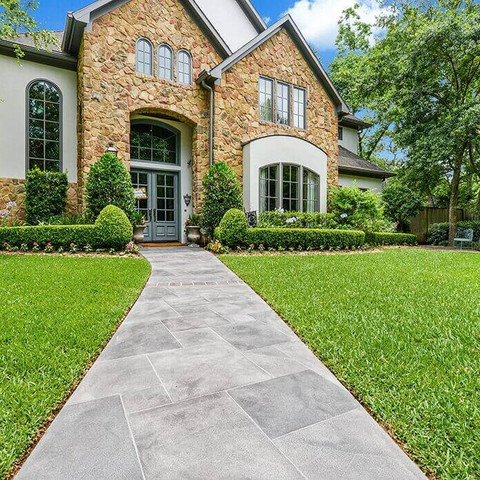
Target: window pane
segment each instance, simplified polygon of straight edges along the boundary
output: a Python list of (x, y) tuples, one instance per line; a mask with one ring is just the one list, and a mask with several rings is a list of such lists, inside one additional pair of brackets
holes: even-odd
[(277, 123), (288, 125), (290, 124), (290, 118), (289, 114), (290, 106), (290, 92), (289, 85), (277, 82), (276, 103), (277, 119)]
[(304, 89), (294, 87), (294, 97), (293, 102), (294, 116), (293, 114), (294, 122), (294, 127), (299, 128), (305, 129), (305, 99), (306, 95)]
[(171, 80), (172, 78), (172, 51), (169, 47), (165, 45), (161, 45), (159, 48), (158, 58), (159, 66), (159, 70), (158, 74), (159, 78)]
[(185, 51), (180, 51), (178, 55), (178, 82), (184, 84), (192, 84), (192, 61), (191, 57), (189, 53)]
[(303, 211), (308, 212), (319, 212), (319, 176), (312, 172), (304, 168), (303, 177)]
[(259, 105), (260, 119), (261, 121), (272, 122), (273, 120), (273, 81), (264, 77), (260, 77), (259, 82)]
[(136, 62), (137, 64), (137, 72), (145, 74), (152, 75), (152, 67), (153, 63), (152, 46), (148, 41), (144, 39), (140, 39), (137, 43), (137, 50), (136, 54), (137, 58)]
[(131, 126), (130, 146), (131, 160), (152, 161), (162, 163), (177, 164), (177, 135), (173, 132), (167, 129), (157, 125), (145, 124), (135, 124)]
[(260, 211), (270, 211), (275, 210), (278, 206), (278, 164), (260, 169)]
[(28, 134), (28, 145), (29, 169), (37, 167), (43, 170), (60, 171), (60, 154), (61, 150), (60, 137), (60, 92), (54, 85), (46, 81), (39, 81), (30, 85), (28, 93), (29, 115), (27, 128)]
[(299, 167), (291, 165), (283, 165), (283, 189), (282, 208), (286, 211), (299, 211), (299, 192), (298, 177)]

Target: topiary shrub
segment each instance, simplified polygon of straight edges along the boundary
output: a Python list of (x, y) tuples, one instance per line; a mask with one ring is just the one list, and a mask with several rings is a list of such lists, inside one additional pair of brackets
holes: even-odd
[(230, 209), (225, 214), (221, 221), (219, 226), (215, 231), (215, 237), (224, 245), (230, 247), (242, 246), (246, 243), (247, 225), (246, 217), (243, 211), (238, 209)]
[(97, 238), (95, 243), (100, 247), (120, 249), (124, 247), (132, 239), (133, 233), (133, 226), (123, 210), (113, 205), (109, 205), (102, 210), (95, 223), (96, 235)]
[(44, 222), (48, 222), (52, 217), (58, 216), (63, 214), (66, 206), (66, 198), (68, 187), (68, 181), (66, 173), (57, 172), (41, 171), (38, 169), (33, 169), (28, 172), (26, 178), (26, 219), (28, 224), (33, 225), (37, 225)]
[(85, 192), (86, 197), (87, 211), (93, 218), (97, 218), (101, 211), (109, 205), (113, 205), (123, 210), (131, 222), (133, 222), (136, 210), (132, 183), (130, 176), (122, 162), (114, 155), (110, 153), (105, 153), (101, 157), (91, 168), (86, 185)]
[(204, 178), (203, 183), (205, 198), (202, 210), (203, 216), (203, 226), (211, 236), (215, 229), (220, 223), (226, 212), (231, 209), (237, 209), (242, 210), (243, 204), (241, 187), (233, 170), (224, 162), (213, 163), (207, 172)]

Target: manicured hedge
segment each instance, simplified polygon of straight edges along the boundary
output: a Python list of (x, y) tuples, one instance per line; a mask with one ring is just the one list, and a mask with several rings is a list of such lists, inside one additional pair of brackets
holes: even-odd
[(258, 228), (306, 228), (329, 229), (334, 229), (337, 225), (334, 214), (328, 213), (294, 212), (293, 211), (287, 212), (277, 210), (269, 211), (261, 212), (259, 216), (258, 223)]
[(246, 244), (258, 246), (262, 245), (267, 249), (271, 248), (276, 249), (301, 249), (305, 250), (345, 249), (359, 247), (365, 243), (365, 233), (360, 231), (348, 230), (310, 229), (260, 228), (247, 229), (246, 240)]
[(402, 233), (396, 233), (374, 232), (370, 232), (366, 234), (365, 240), (367, 244), (374, 245), (407, 245), (412, 246), (417, 245), (417, 240), (415, 235)]
[(59, 225), (12, 227), (0, 227), (0, 245), (5, 243), (18, 247), (26, 244), (30, 249), (35, 243), (42, 247), (50, 243), (55, 248), (67, 248), (73, 243), (81, 248), (89, 244), (93, 248), (122, 248), (132, 239), (133, 231), (131, 224), (123, 211), (113, 206), (108, 206), (102, 212), (94, 225)]

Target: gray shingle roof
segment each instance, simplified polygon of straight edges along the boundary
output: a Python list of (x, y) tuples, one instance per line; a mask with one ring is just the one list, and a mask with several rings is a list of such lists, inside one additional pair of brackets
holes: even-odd
[(373, 177), (378, 178), (386, 178), (394, 176), (396, 174), (391, 173), (372, 163), (365, 160), (356, 154), (341, 146), (339, 148), (339, 173), (347, 173)]
[[(18, 35), (16, 40), (11, 42), (18, 44), (21, 48), (21, 45), (34, 47), (35, 46), (32, 38), (22, 33)], [(51, 31), (57, 39), (57, 45), (50, 45), (50, 50), (54, 52), (62, 52), (61, 46), (64, 32), (63, 31)]]

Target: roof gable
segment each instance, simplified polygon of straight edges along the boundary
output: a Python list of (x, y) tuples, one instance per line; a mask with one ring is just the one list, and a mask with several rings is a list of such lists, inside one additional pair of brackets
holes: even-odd
[[(93, 21), (98, 18), (129, 2), (131, 0), (97, 0), (97, 1), (77, 11), (68, 13), (62, 45), (62, 50), (72, 55), (77, 55), (80, 48), (80, 44), (84, 30), (90, 28)], [(223, 59), (227, 57), (233, 53), (210, 21), (194, 0), (178, 0), (197, 23), (203, 32)]]
[(339, 93), (336, 89), (320, 62), (318, 58), (312, 50), (289, 14), (281, 19), (260, 34), (208, 72), (203, 78), (207, 75), (216, 81), (221, 78), (223, 74), (272, 37), (283, 28), (286, 29), (316, 75), (336, 105), (339, 113), (349, 113), (349, 109)]

